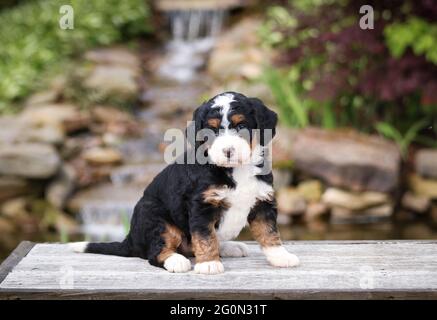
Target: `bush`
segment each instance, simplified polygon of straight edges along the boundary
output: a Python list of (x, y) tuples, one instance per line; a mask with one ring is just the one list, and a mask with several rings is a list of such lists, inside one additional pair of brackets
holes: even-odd
[(95, 46), (107, 45), (149, 32), (151, 28), (149, 21), (150, 13), (146, 0), (108, 0), (102, 1), (74, 0), (68, 1), (74, 10), (74, 30), (62, 30), (59, 26), (59, 20), (61, 16), (58, 9), (66, 2), (59, 0), (42, 0), (25, 3), (0, 11), (0, 112), (6, 111), (7, 106), (27, 96), (41, 80), (42, 75), (50, 69), (61, 66), (67, 59)]
[[(434, 123), (437, 116), (437, 99), (435, 93), (437, 89), (437, 5), (427, 0), (404, 1), (396, 0), (363, 1), (345, 0), (296, 0), (284, 5), (272, 5), (267, 12), (267, 18), (260, 32), (264, 45), (276, 49), (281, 53), (272, 70), (266, 73), (266, 78), (288, 124), (293, 126), (320, 125), (325, 127), (352, 126), (364, 131), (379, 131), (375, 124), (386, 123), (402, 134), (407, 134), (412, 126), (416, 129), (418, 122), (421, 130), (414, 130), (423, 142), (436, 145), (437, 130)], [(374, 30), (360, 30), (359, 23), (361, 5), (371, 5), (374, 10)]]

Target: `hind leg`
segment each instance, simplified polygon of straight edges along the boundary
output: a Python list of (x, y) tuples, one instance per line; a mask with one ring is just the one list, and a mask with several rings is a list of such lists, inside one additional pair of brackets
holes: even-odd
[(178, 249), (182, 242), (182, 233), (176, 226), (165, 223), (162, 231), (157, 239), (151, 243), (148, 259), (151, 264), (156, 266), (163, 267), (168, 271), (177, 273), (188, 272), (191, 268), (191, 261), (177, 252)]

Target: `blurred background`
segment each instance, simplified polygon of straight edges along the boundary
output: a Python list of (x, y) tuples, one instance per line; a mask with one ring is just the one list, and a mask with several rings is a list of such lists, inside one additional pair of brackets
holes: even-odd
[[(437, 239), (437, 3), (432, 0), (383, 1), (323, 0), (262, 1), (250, 0), (110, 0), (104, 1), (68, 0), (74, 12), (59, 10), (66, 0), (2, 0), (0, 6), (0, 262), (23, 240), (64, 242), (85, 239), (104, 240), (122, 239), (128, 230), (133, 207), (152, 178), (163, 168), (164, 132), (170, 128), (184, 128), (194, 109), (204, 100), (224, 90), (231, 90), (258, 97), (280, 114), (280, 126), (272, 147), (281, 236), (288, 240), (359, 239)], [(373, 10), (373, 21), (366, 10), (360, 13), (361, 5), (370, 5)], [(246, 230), (239, 238), (252, 239)]]

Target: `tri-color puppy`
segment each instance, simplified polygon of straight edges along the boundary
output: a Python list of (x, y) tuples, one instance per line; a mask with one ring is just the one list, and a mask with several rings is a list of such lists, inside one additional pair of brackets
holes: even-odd
[[(70, 244), (76, 252), (106, 254), (147, 259), (153, 265), (162, 267), (171, 272), (187, 272), (191, 269), (190, 256), (195, 256), (194, 272), (204, 274), (215, 274), (225, 272), (219, 257), (238, 257), (247, 256), (248, 250), (244, 243), (229, 241), (237, 237), (244, 226), (248, 223), (253, 236), (257, 240), (271, 265), (278, 267), (292, 267), (299, 264), (298, 258), (289, 252), (282, 246), (276, 223), (277, 211), (272, 185), (273, 179), (271, 171), (261, 174), (261, 167), (265, 156), (264, 151), (271, 139), (265, 137), (261, 132), (270, 130), (272, 139), (277, 122), (277, 115), (266, 107), (259, 99), (247, 97), (239, 93), (227, 92), (217, 96), (206, 102), (196, 109), (193, 116), (195, 134), (205, 128), (213, 132), (215, 138), (206, 142), (204, 152), (209, 161), (205, 165), (196, 160), (194, 164), (170, 164), (160, 173), (146, 189), (134, 210), (129, 234), (123, 242), (101, 243), (78, 242)], [(261, 135), (252, 134), (254, 129), (260, 129)], [(195, 143), (197, 150), (202, 143)], [(243, 137), (242, 131), (250, 133)]]

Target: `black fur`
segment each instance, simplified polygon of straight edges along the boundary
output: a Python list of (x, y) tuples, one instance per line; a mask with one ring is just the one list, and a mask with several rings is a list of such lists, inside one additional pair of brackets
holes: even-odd
[[(183, 232), (185, 240), (189, 243), (194, 232), (206, 235), (210, 232), (208, 227), (212, 221), (217, 221), (224, 209), (204, 202), (202, 193), (212, 185), (235, 188), (235, 182), (232, 178), (232, 168), (219, 167), (213, 164), (194, 164), (171, 164), (158, 174), (146, 190), (134, 209), (130, 231), (126, 238), (123, 242), (103, 243), (89, 243), (85, 252), (137, 257), (147, 259), (153, 265), (163, 267), (157, 258), (164, 245), (164, 241), (161, 235), (165, 231), (166, 223), (176, 226)], [(274, 132), (277, 121), (277, 115), (266, 107), (259, 99), (246, 97), (240, 93), (230, 92), (236, 101), (231, 104), (233, 112), (245, 115), (244, 126), (249, 129), (270, 129)], [(253, 208), (248, 217), (249, 222), (257, 217), (267, 221), (276, 229), (276, 210), (274, 201), (260, 202)], [(207, 127), (207, 120), (212, 117), (217, 117), (217, 111), (211, 108), (215, 97), (196, 108), (193, 117), (196, 132), (203, 128)], [(273, 181), (272, 173), (256, 177), (271, 185)], [(261, 139), (263, 145), (269, 142)]]

